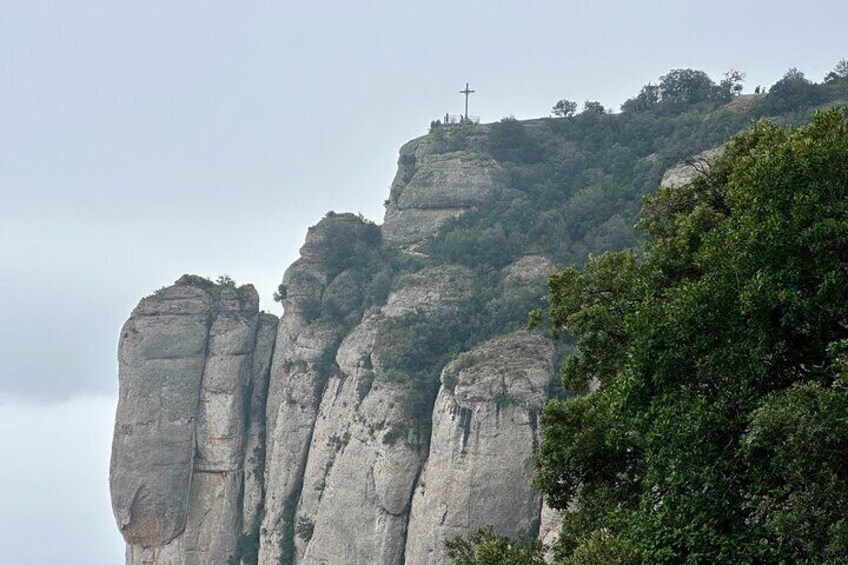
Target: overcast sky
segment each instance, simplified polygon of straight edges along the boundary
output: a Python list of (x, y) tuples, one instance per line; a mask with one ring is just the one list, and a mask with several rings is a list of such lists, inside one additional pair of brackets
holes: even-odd
[[(76, 480), (86, 476), (85, 464), (105, 494), (105, 460), (108, 436), (91, 422), (111, 421), (116, 389), (115, 349), (119, 328), (139, 298), (189, 272), (213, 277), (223, 273), (258, 286), (265, 310), (279, 313), (270, 297), (310, 226), (328, 210), (360, 212), (379, 222), (400, 144), (425, 132), (431, 119), (463, 109), (460, 90), (468, 80), (474, 90), (470, 111), (488, 121), (545, 116), (557, 99), (597, 100), (614, 109), (646, 83), (677, 67), (701, 68), (717, 78), (731, 66), (747, 73), (746, 91), (774, 82), (792, 65), (818, 80), (842, 57), (847, 57), (844, 29), (848, 8), (844, 0), (711, 1), (576, 1), (282, 2), (47, 0), (2, 0), (0, 14), (0, 287), (0, 419), (2, 434), (29, 433), (35, 421), (53, 422), (58, 430), (0, 446), (28, 453), (4, 456), (5, 473), (29, 473), (41, 464), (52, 468), (37, 476), (48, 482), (59, 476), (49, 441), (62, 442)], [(0, 479), (0, 534), (9, 563), (117, 563), (114, 540), (74, 522), (104, 524), (102, 500), (45, 505), (31, 498), (78, 485), (72, 481), (27, 491)], [(65, 516), (67, 531), (47, 533), (23, 548), (8, 518), (24, 529), (59, 528)], [(67, 557), (57, 562), (45, 548), (60, 539)]]

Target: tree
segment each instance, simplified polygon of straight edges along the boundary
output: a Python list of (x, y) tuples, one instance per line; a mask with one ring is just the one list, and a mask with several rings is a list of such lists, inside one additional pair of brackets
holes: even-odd
[(745, 74), (735, 69), (729, 69), (724, 75), (724, 77), (720, 84), (721, 87), (728, 96), (735, 96), (740, 94), (743, 89), (743, 83), (745, 78)]
[(576, 111), (577, 107), (576, 102), (566, 99), (562, 99), (555, 104), (552, 109), (553, 114), (558, 117), (570, 117), (574, 115)]
[(675, 69), (660, 78), (659, 87), (660, 100), (666, 105), (678, 108), (702, 102), (719, 102), (724, 101), (730, 97), (722, 88), (714, 83), (707, 74), (702, 71), (691, 69)]
[(782, 78), (785, 80), (805, 81), (808, 82), (806, 78), (804, 73), (795, 67), (790, 67), (787, 71)]
[(592, 391), (573, 399), (549, 401), (542, 416), (543, 437), (537, 459), (536, 481), (549, 503), (558, 508), (577, 507), (565, 515), (557, 553), (566, 563), (599, 551), (614, 556), (611, 562), (687, 563), (835, 563), (848, 561), (848, 380), (848, 182), (848, 108), (818, 113), (812, 124), (792, 131), (764, 121), (733, 139), (708, 172), (687, 187), (662, 190), (646, 202), (642, 227), (650, 237), (642, 260), (630, 252), (608, 253), (590, 260), (584, 269), (568, 269), (550, 278), (549, 315), (555, 331), (576, 336), (578, 352), (562, 365), (565, 387)]
[(825, 94), (819, 85), (815, 85), (805, 77), (804, 73), (793, 67), (788, 70), (781, 79), (771, 87), (767, 96), (761, 103), (761, 110), (769, 114), (774, 114), (790, 112), (802, 107), (815, 105), (825, 101)]
[(490, 528), (482, 528), (471, 534), (467, 539), (458, 537), (446, 541), (445, 545), (448, 557), (453, 560), (454, 565), (545, 565), (542, 545), (536, 541), (525, 541), (513, 539), (495, 534)]
[(231, 287), (236, 287), (236, 282), (231, 276), (227, 274), (223, 274), (218, 276), (216, 280), (216, 284)]
[(660, 99), (659, 87), (654, 84), (650, 83), (643, 87), (638, 95), (622, 104), (622, 111), (627, 112), (645, 112), (655, 109)]
[(825, 76), (824, 80), (827, 84), (841, 79), (848, 78), (848, 59), (842, 58), (836, 65), (833, 70)]
[(606, 110), (600, 102), (587, 100), (584, 103), (583, 113), (605, 114)]

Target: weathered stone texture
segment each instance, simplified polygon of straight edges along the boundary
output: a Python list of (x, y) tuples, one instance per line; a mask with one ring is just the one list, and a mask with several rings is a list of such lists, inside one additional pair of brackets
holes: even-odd
[(554, 350), (549, 340), (536, 333), (521, 331), (484, 343), (446, 366), (442, 374), (442, 385), (434, 407), (429, 457), (414, 494), (405, 555), (407, 563), (424, 564), (448, 564), (443, 542), (455, 536), (464, 536), (483, 526), (490, 526), (498, 533), (514, 536), (533, 534), (540, 516), (540, 497), (531, 484), (533, 451), (538, 440), (537, 417), (547, 396), (547, 389), (553, 375)]
[(242, 519), (242, 535), (247, 536), (258, 535), (265, 494), (265, 484), (264, 475), (265, 461), (266, 423), (265, 412), (270, 373), (270, 369), (278, 322), (276, 316), (264, 313), (260, 314), (252, 360), (247, 434), (244, 452), (243, 472)]
[[(361, 252), (372, 258), (378, 245), (423, 259), (423, 243), (451, 218), (481, 204), (502, 186), (502, 169), (486, 155), (486, 126), (416, 139), (403, 147), (382, 230), (353, 214), (329, 214), (308, 232), (298, 260), (285, 271), (280, 291), (285, 314), (281, 320), (258, 311), (258, 297), (251, 286), (236, 288), (189, 276), (141, 301), (123, 329), (119, 351), (121, 389), (114, 436), (111, 482), (114, 513), (128, 545), (127, 562), (133, 565), (224, 565), (238, 558), (238, 546), (258, 544), (259, 564), (321, 565), (342, 563), (383, 565), (445, 563), (443, 540), (488, 525), (509, 536), (536, 534), (542, 503), (530, 484), (532, 452), (538, 440), (537, 418), (553, 374), (553, 347), (543, 336), (521, 330), (479, 345), (442, 368), (439, 364), (424, 369), (400, 358), (413, 354), (419, 338), (458, 320), (478, 292), (475, 273), (465, 267), (438, 264), (399, 277), (384, 271), (386, 302), (366, 308), (375, 292), (359, 262)], [(486, 311), (508, 321), (540, 295), (553, 266), (547, 258), (530, 253), (502, 269), (497, 285), (501, 295), (486, 302)]]
[(352, 214), (333, 214), (326, 217), (309, 231), (299, 259), (286, 272), (283, 279), (287, 295), (283, 302), (285, 314), (278, 329), (266, 410), (268, 439), (265, 472), (266, 500), (261, 539), (260, 562), (275, 564), (290, 558), (294, 550), (292, 546), (293, 525), (291, 521), (300, 494), (312, 436), (322, 396), (329, 380), (337, 371), (334, 359), (340, 343), (349, 329), (348, 325), (357, 318), (361, 297), (360, 281), (348, 270), (338, 271), (338, 262), (344, 264), (346, 250), (380, 243), (368, 239), (369, 226), (360, 218)]
[(710, 162), (718, 156), (722, 154), (724, 150), (724, 145), (709, 149), (697, 155), (687, 162), (676, 165), (664, 173), (660, 185), (672, 188), (679, 188), (689, 184), (697, 177), (708, 172), (710, 168)]
[(343, 556), (352, 563), (398, 564), (403, 556), (413, 487), (426, 457), (426, 437), (421, 436), (420, 415), (414, 413), (414, 405), (426, 383), (415, 383), (411, 376), (390, 371), (386, 364), (393, 352), (391, 338), (386, 332), (393, 321), (411, 315), (432, 316), (435, 324), (439, 314), (455, 311), (470, 295), (473, 281), (470, 271), (457, 267), (439, 267), (406, 277), (381, 309), (370, 311), (343, 341), (336, 356), (339, 373), (332, 378), (324, 393), (309, 452), (302, 492), (294, 519), (296, 527), (296, 563), (313, 564), (336, 562)]
[[(184, 276), (173, 285), (143, 299), (123, 328), (119, 345), (119, 370), (120, 392), (113, 443), (110, 480), (113, 508), (121, 533), (128, 542), (127, 563), (173, 564), (225, 563), (235, 552), (241, 528), (242, 505), (241, 500), (245, 442), (249, 434), (244, 425), (261, 425), (247, 414), (254, 358), (271, 355), (267, 347), (258, 355), (255, 348), (259, 323), (258, 296), (253, 286), (216, 285), (198, 276)], [(273, 316), (263, 315), (264, 325), (271, 324)]]
[(434, 146), (434, 140), (430, 136), (411, 141), (401, 148), (398, 172), (393, 182), (382, 229), (385, 241), (391, 245), (412, 246), (420, 243), (437, 232), (446, 221), (483, 202), (494, 189), (504, 186), (500, 179), (501, 169), (495, 161), (483, 153), (472, 148), (457, 151), (443, 152), (444, 148)]

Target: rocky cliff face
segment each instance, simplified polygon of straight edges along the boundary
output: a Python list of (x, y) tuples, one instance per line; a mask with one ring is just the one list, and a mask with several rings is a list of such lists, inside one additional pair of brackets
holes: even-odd
[(536, 535), (540, 519), (540, 498), (526, 479), (532, 475), (532, 456), (538, 440), (538, 414), (547, 396), (553, 370), (554, 350), (549, 340), (537, 333), (519, 331), (487, 342), (462, 355), (445, 367), (442, 373), (440, 390), (434, 407), (429, 457), (414, 494), (406, 548), (407, 562), (418, 564), (447, 564), (443, 543), (452, 537), (467, 535), (487, 524), (500, 534), (514, 536)]
[(483, 201), (494, 189), (501, 188), (500, 168), (494, 160), (475, 148), (480, 144), (479, 135), (471, 142), (465, 141), (462, 150), (450, 151), (447, 145), (450, 141), (443, 141), (427, 136), (409, 142), (401, 148), (398, 170), (392, 185), (383, 226), (383, 236), (389, 244), (412, 248), (434, 234), (448, 220)]
[(483, 276), (466, 267), (421, 260), (422, 245), (445, 221), (473, 207), (501, 186), (499, 166), (479, 149), (480, 139), (468, 139), (458, 151), (428, 136), (404, 145), (382, 228), (351, 214), (330, 214), (309, 231), (299, 259), (286, 270), (280, 290), (284, 311), (282, 320), (259, 312), (257, 295), (251, 286), (236, 288), (189, 276), (141, 301), (122, 331), (119, 349), (121, 394), (116, 421), (111, 472), (112, 499), (117, 522), (128, 544), (128, 564), (401, 564), (446, 564), (443, 541), (486, 525), (508, 535), (538, 535), (542, 509), (539, 497), (531, 485), (531, 457), (538, 438), (537, 419), (554, 374), (554, 347), (542, 334), (520, 330), (459, 349), (482, 284), (494, 284), (499, 293), (515, 297), (540, 296), (553, 265), (544, 257), (530, 252), (503, 270)]
[(123, 328), (119, 345), (120, 395), (116, 418), (110, 478), (113, 508), (121, 532), (128, 543), (127, 562), (133, 564), (164, 563), (182, 564), (225, 563), (236, 555), (244, 517), (251, 521), (262, 504), (262, 486), (256, 482), (263, 423), (263, 403), (273, 345), (268, 337), (276, 331), (276, 317), (259, 313), (257, 293), (252, 286), (216, 285), (198, 277), (184, 276), (173, 285), (143, 299)]

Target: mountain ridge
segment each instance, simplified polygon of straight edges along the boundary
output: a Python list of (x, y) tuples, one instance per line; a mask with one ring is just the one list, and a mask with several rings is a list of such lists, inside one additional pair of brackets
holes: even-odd
[[(566, 345), (524, 328), (529, 310), (540, 307), (549, 274), (604, 250), (640, 247), (633, 228), (642, 196), (658, 185), (678, 159), (718, 146), (757, 115), (759, 100), (739, 108), (704, 100), (668, 114), (660, 107), (644, 114), (634, 110), (613, 115), (591, 108), (576, 116), (523, 121), (507, 119), (491, 124), (433, 125), (430, 133), (402, 145), (382, 227), (351, 214), (330, 213), (308, 231), (299, 259), (287, 269), (277, 294), (285, 312), (281, 318), (259, 312), (255, 289), (225, 279), (216, 284), (191, 275), (141, 301), (122, 331), (119, 349), (121, 390), (115, 429), (110, 485), (115, 515), (128, 545), (127, 564), (258, 563), (447, 563), (444, 541), (491, 524), (499, 534), (521, 537), (549, 536), (557, 521), (531, 484), (532, 458), (539, 440), (538, 417), (546, 397), (562, 394), (556, 375), (557, 359)], [(799, 105), (786, 119), (804, 119), (815, 105)], [(675, 182), (686, 182), (692, 170), (677, 169)]]

